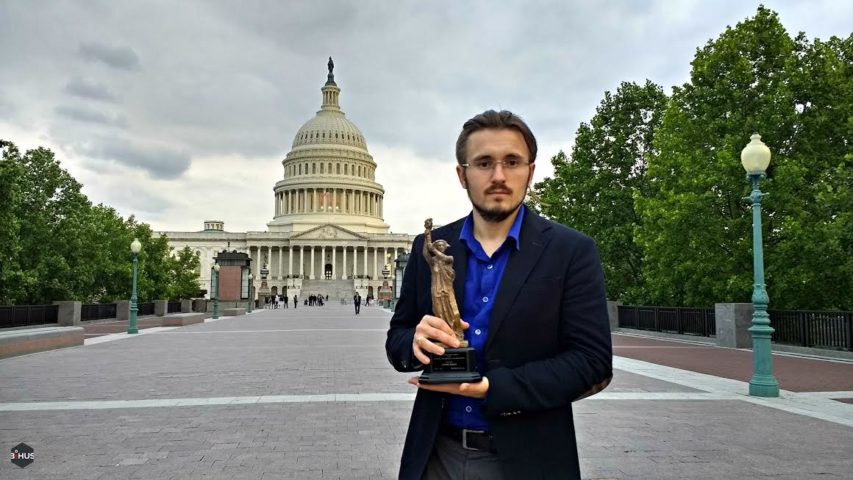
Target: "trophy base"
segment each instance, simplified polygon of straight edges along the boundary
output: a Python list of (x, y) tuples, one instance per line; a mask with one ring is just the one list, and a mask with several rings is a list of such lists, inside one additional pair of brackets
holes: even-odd
[(418, 378), (419, 383), (428, 384), (469, 383), (475, 383), (481, 381), (482, 377), (476, 370), (474, 359), (475, 350), (471, 347), (466, 347), (462, 348), (449, 348), (445, 349), (445, 354), (440, 356), (430, 355), (431, 363), (426, 365), (423, 374)]

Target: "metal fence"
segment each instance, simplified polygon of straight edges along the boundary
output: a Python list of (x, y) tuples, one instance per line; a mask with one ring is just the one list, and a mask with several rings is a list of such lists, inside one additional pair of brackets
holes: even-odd
[(48, 324), (54, 324), (58, 323), (58, 305), (16, 305), (14, 306), (0, 306), (0, 328), (6, 328)]
[(111, 304), (83, 304), (81, 307), (81, 321), (105, 319), (113, 319), (117, 317), (117, 304), (113, 303)]
[(716, 329), (714, 308), (691, 308), (644, 306), (618, 306), (619, 327), (662, 332), (711, 337), (715, 337)]
[(181, 311), (181, 301), (169, 301), (167, 305), (167, 313), (180, 313)]
[(772, 341), (777, 343), (807, 347), (840, 350), (853, 351), (853, 312), (829, 311), (789, 311), (769, 310), (771, 326), (774, 330)]
[(139, 316), (148, 315), (155, 315), (155, 302), (142, 302), (137, 304), (137, 313)]

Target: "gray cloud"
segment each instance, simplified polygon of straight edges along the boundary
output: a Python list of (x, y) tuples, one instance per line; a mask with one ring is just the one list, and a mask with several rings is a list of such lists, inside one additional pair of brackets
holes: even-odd
[(94, 160), (96, 164), (104, 161), (146, 172), (152, 179), (168, 180), (180, 177), (191, 166), (191, 159), (188, 153), (175, 149), (167, 147), (135, 144), (127, 140), (110, 137), (104, 137), (98, 139), (93, 143), (80, 146), (76, 148), (80, 153)]
[(116, 97), (107, 86), (90, 79), (75, 77), (68, 81), (64, 88), (64, 92), (74, 96), (95, 100), (110, 102), (116, 102)]
[(99, 61), (113, 68), (128, 70), (132, 70), (139, 67), (139, 59), (134, 50), (129, 47), (112, 47), (98, 43), (82, 43), (79, 48), (79, 55), (88, 60)]
[(121, 115), (111, 115), (86, 107), (78, 106), (60, 105), (55, 108), (56, 113), (73, 120), (123, 128), (127, 128), (127, 120)]

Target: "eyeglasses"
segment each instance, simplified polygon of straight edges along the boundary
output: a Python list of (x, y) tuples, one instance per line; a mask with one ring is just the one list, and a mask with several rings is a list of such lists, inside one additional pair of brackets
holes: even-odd
[(495, 170), (497, 165), (500, 164), (506, 172), (519, 172), (523, 170), (523, 167), (530, 165), (530, 162), (525, 162), (519, 159), (496, 160), (488, 159), (478, 159), (471, 163), (460, 164), (461, 166), (466, 168), (470, 167), (474, 170), (480, 172), (490, 172)]

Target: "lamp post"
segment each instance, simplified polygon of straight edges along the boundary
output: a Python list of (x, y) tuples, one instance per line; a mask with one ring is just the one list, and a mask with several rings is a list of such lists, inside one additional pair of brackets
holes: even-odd
[(394, 290), (393, 299), (399, 299), (403, 276), (409, 257), (409, 255), (405, 253), (401, 253), (395, 260), (396, 267), (395, 267)]
[(752, 296), (753, 314), (749, 331), (752, 337), (754, 369), (749, 385), (750, 396), (769, 397), (779, 397), (779, 386), (772, 370), (771, 337), (774, 330), (771, 326), (767, 310), (769, 299), (764, 282), (764, 271), (761, 208), (761, 199), (764, 194), (759, 189), (759, 181), (766, 176), (765, 171), (770, 162), (771, 154), (769, 149), (760, 139), (760, 135), (752, 134), (750, 143), (741, 151), (741, 161), (753, 189), (748, 199), (752, 202), (753, 224), (753, 242), (754, 284)]
[(215, 320), (219, 318), (218, 311), (218, 287), (219, 279), (218, 277), (220, 269), (220, 265), (217, 263), (213, 265), (214, 275), (213, 310), (212, 318)]
[(130, 246), (133, 256), (132, 290), (130, 302), (130, 309), (129, 324), (127, 332), (129, 334), (138, 334), (137, 321), (137, 314), (138, 310), (137, 303), (137, 282), (138, 260), (138, 254), (141, 249), (141, 244), (135, 237)]
[(248, 294), (247, 309), (247, 313), (252, 313), (253, 296), (252, 293), (252, 285), (253, 275), (249, 272), (248, 279)]

